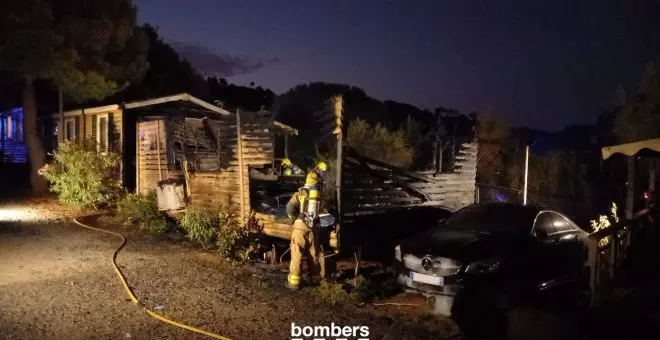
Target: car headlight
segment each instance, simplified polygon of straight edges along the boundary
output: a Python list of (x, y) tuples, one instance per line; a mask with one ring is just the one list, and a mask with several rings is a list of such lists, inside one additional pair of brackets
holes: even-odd
[(402, 262), (402, 259), (400, 245), (397, 245), (395, 248), (395, 259), (401, 262)]
[(499, 268), (501, 264), (501, 260), (494, 258), (478, 261), (473, 262), (468, 265), (465, 270), (465, 273), (472, 274), (479, 274), (490, 273), (495, 271)]

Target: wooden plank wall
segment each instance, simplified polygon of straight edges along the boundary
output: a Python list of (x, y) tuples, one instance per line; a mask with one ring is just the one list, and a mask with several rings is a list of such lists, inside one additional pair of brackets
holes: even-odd
[[(142, 121), (138, 122), (137, 131), (138, 138), (137, 145), (137, 182), (137, 187), (140, 193), (145, 194), (155, 189), (160, 179), (167, 179), (179, 175), (175, 172), (169, 171), (168, 167), (167, 156), (165, 147), (167, 140), (164, 120), (151, 120), (149, 121)], [(157, 149), (160, 142), (160, 153)]]
[[(96, 127), (96, 116), (103, 114), (107, 114), (110, 119), (110, 141), (113, 142), (118, 152), (121, 144), (121, 137), (122, 131), (121, 131), (123, 116), (123, 112), (120, 108), (119, 110), (114, 110), (102, 112), (74, 114), (66, 117), (66, 119), (73, 118), (77, 118), (77, 131), (76, 133), (78, 137), (87, 139), (96, 140), (96, 132), (94, 128)], [(53, 134), (52, 130), (59, 122), (59, 117), (53, 116), (50, 120), (51, 124), (49, 124), (50, 128), (49, 134)]]
[[(209, 172), (196, 172), (190, 174), (191, 203), (197, 205), (205, 207), (214, 208), (220, 206), (225, 206), (240, 212), (240, 187), (239, 168), (236, 166), (217, 171)], [(246, 207), (249, 207), (250, 202), (249, 189), (249, 182), (246, 181), (244, 191), (244, 202)], [(243, 172), (244, 178), (249, 178), (246, 166)]]
[(439, 174), (435, 176), (428, 173), (419, 173), (430, 182), (419, 182), (410, 184), (429, 196), (431, 200), (424, 203), (426, 205), (432, 205), (448, 207), (453, 211), (474, 203), (475, 199), (476, 185), (476, 177), (477, 155), (478, 144), (475, 142), (471, 143), (463, 143), (460, 148), (455, 158), (453, 173)]
[(84, 132), (84, 137), (96, 141), (96, 119), (98, 115), (107, 114), (110, 120), (109, 133), (110, 131), (109, 141), (112, 148), (118, 152), (121, 150), (121, 131), (123, 116), (123, 112), (120, 108), (119, 110), (114, 110), (102, 112), (89, 113), (85, 113), (80, 122), (81, 126), (80, 127)]

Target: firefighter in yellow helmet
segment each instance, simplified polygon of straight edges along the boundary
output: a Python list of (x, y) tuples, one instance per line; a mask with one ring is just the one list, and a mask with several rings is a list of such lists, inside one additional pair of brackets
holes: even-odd
[(301, 188), (292, 196), (287, 205), (287, 213), (290, 219), (294, 220), (290, 246), (291, 257), (290, 270), (286, 285), (289, 289), (299, 289), (301, 284), (302, 264), (302, 258), (306, 253), (307, 265), (312, 283), (316, 284), (325, 278), (325, 268), (323, 252), (319, 250), (319, 241), (320, 231), (319, 222), (320, 200), (320, 190), (323, 176), (327, 170), (327, 164), (321, 161), (313, 170), (309, 172), (306, 178), (305, 185)]
[(290, 161), (288, 158), (284, 158), (281, 163), (282, 169), (282, 174), (286, 176), (298, 175), (303, 173), (301, 169)]

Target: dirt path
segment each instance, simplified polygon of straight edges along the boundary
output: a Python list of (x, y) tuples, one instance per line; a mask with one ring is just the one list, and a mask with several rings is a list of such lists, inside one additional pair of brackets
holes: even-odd
[[(286, 274), (276, 270), (268, 271), (250, 266), (234, 269), (218, 259), (214, 254), (201, 252), (188, 246), (185, 241), (173, 241), (141, 234), (128, 229), (122, 231), (130, 240), (117, 260), (139, 299), (149, 307), (164, 306), (163, 314), (178, 321), (191, 324), (236, 339), (290, 339), (291, 323), (306, 326), (338, 324), (344, 326), (369, 326), (371, 339), (441, 339), (458, 332), (449, 320), (423, 316), (411, 317), (403, 315), (397, 307), (358, 306), (354, 305), (332, 306), (303, 292), (291, 292), (282, 287)], [(123, 338), (146, 339), (194, 339), (203, 337), (151, 319), (128, 300), (111, 267), (110, 257), (118, 242), (116, 238), (86, 230), (66, 222), (0, 223), (0, 339), (118, 339)]]

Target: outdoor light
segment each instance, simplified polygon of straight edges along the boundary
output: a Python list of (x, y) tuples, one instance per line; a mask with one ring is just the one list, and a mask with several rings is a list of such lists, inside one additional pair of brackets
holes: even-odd
[(12, 221), (19, 220), (24, 215), (24, 211), (20, 210), (22, 209), (17, 209), (5, 208), (4, 209), (0, 209), (0, 222), (5, 221)]

